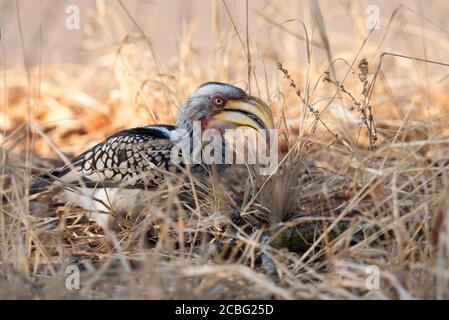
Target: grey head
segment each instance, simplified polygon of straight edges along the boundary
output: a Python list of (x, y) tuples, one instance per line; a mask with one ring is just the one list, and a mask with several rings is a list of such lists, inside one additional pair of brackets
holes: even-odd
[(208, 119), (216, 113), (216, 107), (214, 104), (213, 98), (218, 96), (219, 97), (223, 96), (227, 102), (227, 100), (245, 100), (248, 96), (244, 90), (229, 84), (220, 82), (207, 82), (198, 87), (194, 93), (188, 98), (181, 108), (179, 117), (177, 123), (178, 128), (184, 129), (190, 131), (194, 121), (200, 121), (203, 119)]

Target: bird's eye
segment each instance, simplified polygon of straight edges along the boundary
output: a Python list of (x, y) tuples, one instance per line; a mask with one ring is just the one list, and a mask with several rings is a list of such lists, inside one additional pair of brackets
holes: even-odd
[(224, 106), (226, 103), (226, 97), (225, 97), (221, 94), (217, 94), (213, 96), (212, 96), (211, 100), (214, 105), (220, 107)]

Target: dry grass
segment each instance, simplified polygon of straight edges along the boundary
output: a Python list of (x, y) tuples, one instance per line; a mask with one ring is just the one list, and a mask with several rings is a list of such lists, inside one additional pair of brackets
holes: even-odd
[[(364, 10), (349, 0), (323, 10), (314, 0), (303, 24), (294, 19), (292, 27), (287, 5), (274, 2), (261, 11), (255, 9), (241, 17), (235, 12), (248, 6), (227, 1), (211, 4), (213, 39), (210, 53), (199, 52), (193, 45), (195, 17), (179, 34), (179, 52), (162, 60), (143, 31), (114, 34), (121, 19), (130, 19), (119, 7), (91, 13), (91, 48), (98, 51), (98, 58), (87, 65), (41, 65), (28, 69), (3, 61), (1, 92), (3, 109), (0, 113), (3, 132), (0, 219), (0, 298), (60, 299), (77, 298), (298, 299), (370, 299), (449, 298), (449, 204), (448, 200), (449, 146), (448, 117), (449, 113), (448, 68), (441, 59), (447, 51), (446, 30), (431, 23), (429, 17), (417, 14), (414, 8), (400, 7), (390, 15), (381, 15), (381, 30), (366, 31)], [(86, 218), (86, 212), (57, 203), (51, 194), (31, 200), (28, 193), (31, 174), (58, 164), (119, 129), (153, 123), (174, 123), (182, 101), (201, 83), (212, 80), (235, 83), (268, 101), (282, 133), (280, 147), (282, 162), (274, 176), (259, 176), (250, 168), (235, 168), (224, 179), (214, 176), (202, 181), (187, 173), (183, 182), (169, 182), (152, 195), (137, 212), (118, 218), (118, 226), (106, 233)], [(72, 291), (65, 289), (66, 265), (75, 264), (81, 267), (81, 290)], [(334, 16), (344, 16), (350, 27), (343, 35), (323, 24)], [(368, 265), (380, 269), (380, 288), (372, 291), (366, 287)], [(396, 41), (404, 42), (405, 56), (422, 58), (427, 61), (380, 54), (394, 51)], [(436, 2), (432, 13), (444, 12)]]

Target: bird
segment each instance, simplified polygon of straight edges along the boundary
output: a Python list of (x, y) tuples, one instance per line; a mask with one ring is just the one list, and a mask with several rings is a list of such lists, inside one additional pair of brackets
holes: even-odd
[[(274, 124), (270, 107), (259, 98), (250, 95), (240, 88), (230, 84), (221, 82), (206, 82), (198, 87), (182, 105), (175, 125), (156, 124), (122, 130), (114, 134), (75, 157), (63, 166), (51, 170), (35, 177), (29, 193), (35, 194), (56, 186), (62, 187), (64, 202), (84, 208), (91, 213), (90, 218), (104, 228), (110, 223), (109, 208), (123, 212), (131, 209), (143, 194), (160, 186), (168, 176), (177, 174), (186, 165), (182, 162), (174, 163), (173, 156), (193, 150), (192, 135), (197, 123), (202, 130), (213, 129), (223, 134), (224, 130), (240, 127), (249, 127), (260, 131), (274, 129)], [(204, 171), (205, 166), (201, 157), (197, 163), (192, 163), (193, 171)], [(175, 152), (175, 146), (180, 149)]]

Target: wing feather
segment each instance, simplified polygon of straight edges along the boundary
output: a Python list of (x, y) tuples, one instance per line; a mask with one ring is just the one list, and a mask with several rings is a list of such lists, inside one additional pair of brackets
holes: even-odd
[(173, 165), (170, 160), (170, 153), (175, 141), (170, 140), (170, 133), (174, 130), (173, 126), (154, 125), (150, 126), (123, 130), (109, 137), (102, 142), (92, 147), (72, 160), (71, 164), (51, 171), (46, 177), (32, 186), (32, 191), (49, 184), (41, 181), (49, 181), (48, 177), (52, 177), (64, 183), (77, 184), (81, 179), (86, 186), (95, 186), (101, 182), (101, 186), (141, 187), (154, 187), (161, 183), (166, 172), (174, 172), (179, 168)]

